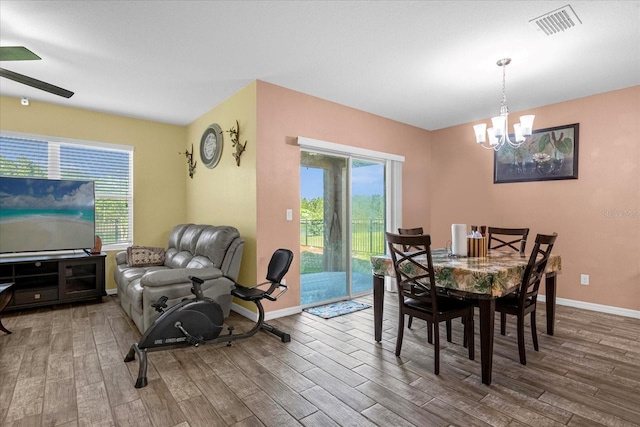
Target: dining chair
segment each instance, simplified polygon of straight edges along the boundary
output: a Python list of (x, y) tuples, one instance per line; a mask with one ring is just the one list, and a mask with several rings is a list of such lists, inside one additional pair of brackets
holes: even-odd
[[(488, 227), (487, 231), (488, 237), (488, 250), (494, 249), (509, 248), (519, 252), (521, 256), (525, 256), (525, 251), (529, 229), (530, 228), (510, 228)], [(506, 326), (506, 314), (502, 313), (500, 322), (501, 328), (501, 334), (505, 336)]]
[[(424, 234), (423, 227), (415, 227), (413, 228), (398, 228), (398, 235), (420, 235)], [(447, 320), (447, 336), (450, 342), (451, 338), (451, 322)], [(429, 327), (428, 342), (433, 343), (432, 327)], [(404, 246), (404, 251), (406, 252), (412, 250), (419, 250), (419, 248), (413, 248), (409, 246)], [(408, 323), (408, 328), (411, 329), (413, 320), (413, 316), (409, 316)]]
[[(398, 228), (398, 234), (401, 235), (420, 235), (424, 234), (424, 232), (423, 227), (416, 227), (412, 228)], [(405, 252), (411, 249), (410, 247), (405, 247)]]
[(535, 351), (538, 351), (538, 345), (536, 327), (536, 311), (538, 290), (543, 276), (553, 247), (557, 237), (557, 232), (550, 235), (537, 234), (535, 244), (524, 273), (522, 281), (517, 290), (505, 296), (497, 298), (495, 304), (495, 310), (501, 314), (501, 334), (505, 335), (504, 325), (502, 323), (502, 318), (508, 314), (517, 316), (517, 337), (520, 363), (526, 366), (526, 361), (524, 341), (524, 321), (527, 314), (530, 315), (531, 330), (533, 343)]
[[(440, 365), (440, 354), (439, 323), (459, 317), (464, 319), (464, 344), (468, 349), (469, 359), (474, 360), (474, 306), (473, 302), (447, 297), (439, 294), (436, 288), (431, 251), (431, 239), (429, 234), (415, 235), (400, 235), (387, 232), (386, 236), (398, 285), (399, 311), (399, 319), (395, 355), (400, 356), (402, 346), (404, 329), (404, 316), (408, 315), (426, 320), (429, 329), (433, 329), (434, 343), (434, 373), (438, 376)], [(411, 246), (419, 250), (409, 252), (403, 251), (405, 246)]]
[(524, 255), (527, 241), (527, 237), (529, 232), (529, 228), (510, 228), (488, 227), (487, 231), (488, 237), (488, 250), (494, 249), (509, 248), (519, 252), (522, 255)]
[(424, 234), (423, 227), (415, 227), (413, 228), (398, 228), (398, 234), (401, 235), (419, 235)]

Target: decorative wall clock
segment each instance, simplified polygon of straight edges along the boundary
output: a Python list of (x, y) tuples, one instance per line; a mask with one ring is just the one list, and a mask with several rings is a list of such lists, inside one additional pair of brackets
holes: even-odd
[(221, 127), (215, 123), (209, 126), (204, 132), (201, 138), (200, 147), (200, 156), (204, 165), (208, 168), (213, 169), (218, 163), (221, 157), (223, 146), (223, 135)]

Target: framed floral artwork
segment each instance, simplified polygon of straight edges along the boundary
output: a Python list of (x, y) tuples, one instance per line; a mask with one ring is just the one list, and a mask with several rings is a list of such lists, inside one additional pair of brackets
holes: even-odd
[(536, 181), (578, 179), (578, 155), (579, 123), (532, 131), (532, 135), (526, 138), (523, 144), (516, 148), (507, 144), (494, 153), (494, 183), (506, 183)]

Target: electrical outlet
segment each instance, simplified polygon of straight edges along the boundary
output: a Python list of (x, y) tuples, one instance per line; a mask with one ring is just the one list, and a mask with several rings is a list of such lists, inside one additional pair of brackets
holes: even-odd
[(286, 212), (286, 220), (288, 221), (292, 221), (293, 217), (293, 214), (292, 209), (287, 209)]
[(585, 274), (581, 274), (580, 284), (583, 285), (589, 285), (589, 275)]

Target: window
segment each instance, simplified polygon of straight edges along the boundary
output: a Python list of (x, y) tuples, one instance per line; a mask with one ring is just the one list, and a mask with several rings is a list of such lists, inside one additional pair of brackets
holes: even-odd
[(100, 235), (105, 249), (114, 249), (131, 245), (132, 241), (132, 228), (133, 208), (132, 185), (133, 147), (128, 146), (85, 141), (67, 140), (38, 136), (1, 132), (0, 137), (0, 176), (18, 176), (57, 179), (95, 180), (96, 208), (96, 234)]

